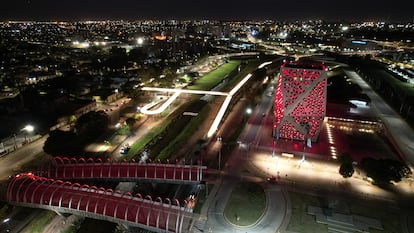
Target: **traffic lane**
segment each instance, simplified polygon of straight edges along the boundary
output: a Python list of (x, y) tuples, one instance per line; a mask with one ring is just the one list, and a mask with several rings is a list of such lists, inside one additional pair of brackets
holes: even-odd
[(11, 153), (5, 156), (0, 158), (0, 181), (4, 181), (8, 179), (10, 175), (16, 174), (22, 165), (26, 164), (35, 159), (38, 154), (43, 152), (43, 146), (45, 142), (48, 135), (46, 135), (36, 140), (29, 144), (27, 144), (18, 150)]

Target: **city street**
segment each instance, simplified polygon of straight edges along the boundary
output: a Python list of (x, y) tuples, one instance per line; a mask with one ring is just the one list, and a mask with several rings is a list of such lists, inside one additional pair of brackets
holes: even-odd
[(48, 134), (34, 141), (5, 156), (0, 159), (0, 180), (3, 181), (7, 180), (10, 175), (14, 175), (19, 169), (23, 165), (28, 163), (34, 159), (41, 153), (43, 153), (43, 146), (48, 136)]

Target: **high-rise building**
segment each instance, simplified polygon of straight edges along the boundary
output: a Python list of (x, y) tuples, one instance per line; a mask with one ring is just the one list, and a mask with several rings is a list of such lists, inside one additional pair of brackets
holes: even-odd
[(326, 112), (327, 76), (324, 63), (310, 62), (301, 62), (295, 61), (282, 64), (274, 99), (274, 111), (275, 119), (273, 132), (276, 139), (280, 138), (300, 140), (307, 140), (316, 141), (322, 125)]

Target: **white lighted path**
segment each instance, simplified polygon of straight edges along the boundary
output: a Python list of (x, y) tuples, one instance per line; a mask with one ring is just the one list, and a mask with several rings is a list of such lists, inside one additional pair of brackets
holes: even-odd
[[(219, 125), (231, 101), (233, 95), (237, 93), (242, 86), (250, 79), (252, 75), (248, 74), (228, 93), (213, 91), (201, 91), (181, 89), (155, 88), (145, 87), (141, 90), (151, 91), (170, 92), (174, 92), (174, 94), (158, 108), (154, 110), (148, 110), (155, 105), (152, 103), (147, 105), (142, 108), (141, 111), (144, 114), (150, 115), (162, 113), (181, 93), (204, 94), (213, 95), (222, 95), (227, 96), (220, 109), (208, 132), (207, 136), (210, 137), (216, 132)], [(258, 67), (261, 68), (272, 63), (270, 62), (265, 62)]]

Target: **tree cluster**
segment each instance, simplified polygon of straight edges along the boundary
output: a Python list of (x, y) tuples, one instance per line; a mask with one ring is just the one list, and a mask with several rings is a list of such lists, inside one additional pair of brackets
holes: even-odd
[(106, 130), (109, 123), (109, 119), (106, 113), (102, 111), (92, 111), (82, 115), (77, 119), (75, 123), (74, 130), (72, 131), (55, 130), (50, 132), (49, 136), (46, 141), (43, 148), (44, 152), (53, 155), (75, 155), (83, 152), (83, 149), (85, 145), (97, 139)]
[(401, 162), (396, 160), (386, 159), (382, 159), (364, 158), (361, 162), (361, 166), (365, 171), (368, 177), (372, 178), (376, 184), (387, 184), (391, 182), (391, 181), (398, 182), (405, 178), (411, 176), (412, 172), (408, 166)]

